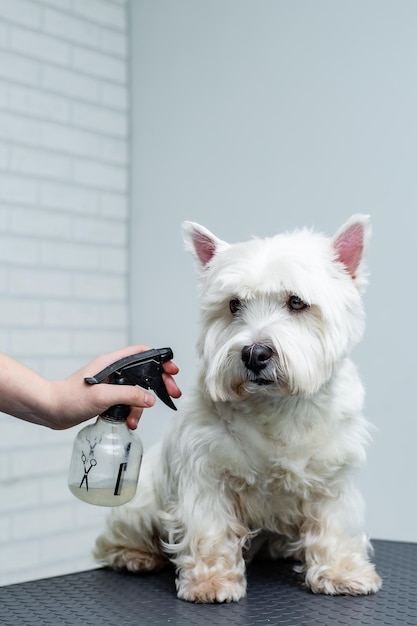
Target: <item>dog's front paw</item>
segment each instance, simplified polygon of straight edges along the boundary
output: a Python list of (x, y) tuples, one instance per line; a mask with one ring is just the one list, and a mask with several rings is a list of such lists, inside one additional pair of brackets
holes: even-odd
[(309, 568), (306, 574), (306, 583), (313, 593), (321, 593), (329, 595), (366, 595), (375, 593), (380, 589), (382, 582), (378, 574), (376, 573), (374, 565), (370, 563), (365, 563), (359, 567), (353, 568), (344, 567), (339, 568), (324, 566), (316, 566)]
[(237, 601), (244, 597), (246, 593), (246, 579), (244, 574), (232, 571), (222, 572), (215, 568), (205, 569), (205, 572), (199, 572), (197, 568), (189, 571), (181, 571), (176, 582), (178, 595), (179, 599), (201, 603), (219, 603)]

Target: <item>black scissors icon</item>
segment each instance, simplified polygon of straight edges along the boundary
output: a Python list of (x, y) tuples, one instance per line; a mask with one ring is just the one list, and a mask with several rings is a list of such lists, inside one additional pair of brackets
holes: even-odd
[(87, 459), (83, 451), (81, 458), (84, 466), (84, 475), (82, 480), (80, 484), (80, 489), (85, 481), (86, 490), (88, 491), (88, 474), (92, 468), (93, 467), (97, 465), (97, 463), (96, 459), (92, 458), (90, 461), (90, 465), (88, 469), (87, 469), (86, 465)]

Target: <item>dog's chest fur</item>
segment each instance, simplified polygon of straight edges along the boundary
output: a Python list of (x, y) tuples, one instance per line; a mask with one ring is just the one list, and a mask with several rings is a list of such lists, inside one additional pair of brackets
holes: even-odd
[(232, 490), (249, 494), (256, 492), (265, 495), (284, 493), (305, 497), (308, 492), (323, 489), (324, 477), (330, 479), (343, 460), (334, 448), (334, 437), (329, 439), (329, 424), (322, 414), (317, 415), (318, 419), (314, 425), (314, 407), (310, 407), (309, 416), (301, 416), (295, 412), (280, 414), (279, 406), (275, 408), (274, 423), (258, 413), (250, 413), (244, 416), (234, 415), (232, 419), (224, 419), (219, 426), (226, 433), (218, 442), (218, 447), (213, 450), (213, 464), (223, 476)]

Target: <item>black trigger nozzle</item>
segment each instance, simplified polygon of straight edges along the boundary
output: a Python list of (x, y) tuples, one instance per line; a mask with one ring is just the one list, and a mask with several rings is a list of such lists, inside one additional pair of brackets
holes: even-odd
[(108, 381), (111, 384), (120, 384), (137, 385), (147, 389), (153, 390), (159, 399), (163, 401), (166, 405), (176, 411), (176, 408), (166, 389), (163, 379), (163, 364), (173, 358), (173, 353), (171, 348), (162, 348), (158, 349), (152, 349), (123, 358), (110, 365), (94, 376), (85, 378), (85, 382), (89, 384), (96, 384)]

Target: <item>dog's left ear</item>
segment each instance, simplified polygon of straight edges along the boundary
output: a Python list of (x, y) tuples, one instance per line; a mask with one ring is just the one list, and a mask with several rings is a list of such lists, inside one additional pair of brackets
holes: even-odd
[(218, 252), (229, 247), (229, 244), (221, 240), (211, 233), (209, 230), (195, 222), (187, 221), (183, 223), (183, 235), (186, 248), (194, 257), (199, 265), (200, 269), (204, 269)]
[(337, 260), (341, 262), (358, 285), (363, 284), (366, 280), (363, 274), (363, 262), (367, 245), (371, 232), (370, 219), (368, 215), (354, 215), (341, 227), (332, 240), (332, 244), (335, 251)]

